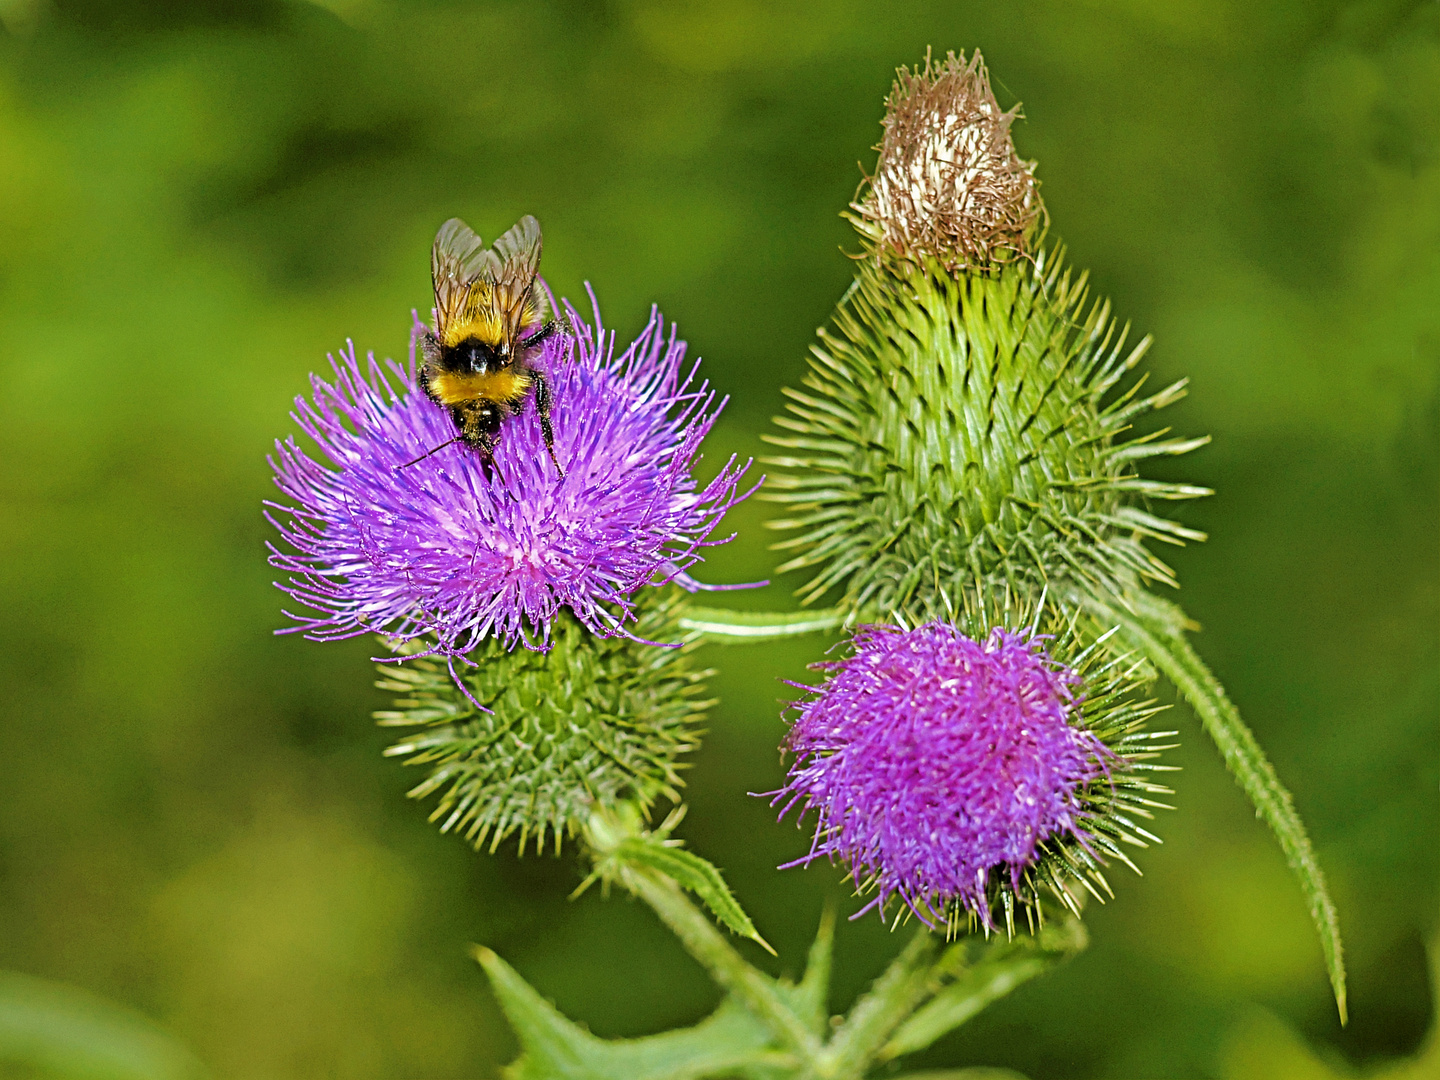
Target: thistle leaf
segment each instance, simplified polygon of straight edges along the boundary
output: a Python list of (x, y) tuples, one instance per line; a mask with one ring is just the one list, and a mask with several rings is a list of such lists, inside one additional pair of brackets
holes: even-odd
[(1342, 1025), (1348, 1020), (1345, 965), (1337, 915), (1315, 852), (1288, 790), (1282, 784), (1264, 752), (1220, 684), (1176, 627), (1185, 620), (1176, 607), (1142, 593), (1131, 597), (1133, 612), (1093, 596), (1083, 597), (1094, 612), (1120, 626), (1123, 638), (1142, 652), (1164, 673), (1191, 704), (1233, 775), (1275, 835), (1301, 887), (1320, 940)]
[(793, 1058), (774, 1049), (768, 1030), (732, 999), (727, 999), (710, 1017), (692, 1027), (636, 1039), (601, 1040), (564, 1016), (491, 950), (477, 947), (473, 953), (485, 970), (499, 1002), (520, 1043), (522, 1056), (505, 1070), (506, 1080), (699, 1080), (704, 1077), (741, 1077), (753, 1080), (775, 1077), (779, 1071), (794, 1068)]
[(651, 835), (643, 835), (626, 839), (616, 848), (615, 857), (624, 862), (649, 868), (660, 872), (697, 896), (720, 922), (739, 935), (753, 940), (773, 955), (774, 951), (761, 936), (725, 882), (721, 872), (704, 858)]

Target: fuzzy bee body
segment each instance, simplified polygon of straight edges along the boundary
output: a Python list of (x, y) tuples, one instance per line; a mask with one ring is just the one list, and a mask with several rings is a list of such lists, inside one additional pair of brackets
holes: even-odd
[(559, 471), (550, 416), (551, 394), (545, 375), (534, 363), (541, 343), (557, 329), (543, 294), (535, 286), (541, 251), (541, 233), (536, 219), (527, 215), (490, 248), (458, 218), (446, 222), (437, 234), (432, 253), (432, 277), (435, 298), (434, 325), (420, 340), (424, 361), (419, 381), (430, 399), (447, 410), (458, 434), (454, 437), (479, 453), (488, 470), (505, 418), (522, 411), (527, 400), (533, 398), (548, 453)]

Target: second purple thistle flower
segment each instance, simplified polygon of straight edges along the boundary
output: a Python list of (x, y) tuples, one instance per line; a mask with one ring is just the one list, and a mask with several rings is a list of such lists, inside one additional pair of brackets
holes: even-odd
[(572, 334), (551, 337), (539, 362), (552, 382), (555, 450), (565, 475), (556, 475), (532, 407), (505, 424), (489, 476), (478, 454), (458, 443), (407, 469), (405, 463), (454, 436), (453, 423), (417, 388), (413, 333), (410, 364), (360, 362), (352, 349), (333, 362), (334, 382), (312, 376), (312, 398), (297, 398), (296, 421), (330, 462), (315, 460), (291, 438), (277, 444), (276, 483), (294, 505), (273, 504), (288, 551), (272, 548), (271, 564), (291, 575), (280, 587), (310, 611), (292, 615), (296, 629), (321, 640), (377, 632), (403, 639), (432, 635), (436, 652), (450, 657), (467, 653), (488, 637), (544, 650), (559, 608), (566, 607), (595, 634), (624, 633), (637, 589), (671, 580), (695, 587), (686, 574), (727, 510), (750, 493), (738, 489), (745, 470), (733, 457), (703, 489), (692, 476), (700, 444), (724, 404), (685, 360), (685, 345), (655, 312), (637, 339), (619, 354), (596, 309), (591, 327), (566, 304)]
[(897, 896), (923, 920), (934, 925), (963, 909), (989, 927), (997, 888), (1022, 893), (1022, 876), (1037, 862), (1046, 841), (1069, 836), (1088, 848), (1085, 787), (1104, 778), (1121, 759), (1078, 720), (1080, 677), (1048, 656), (1038, 639), (997, 628), (978, 642), (947, 623), (933, 622), (909, 631), (889, 626), (867, 626), (857, 632), (849, 659), (818, 666), (832, 675), (799, 710), (785, 745), (796, 755), (787, 786), (777, 795), (785, 813), (796, 806), (819, 813), (811, 852), (792, 866), (823, 856), (848, 864), (857, 887), (877, 890), (867, 910)]

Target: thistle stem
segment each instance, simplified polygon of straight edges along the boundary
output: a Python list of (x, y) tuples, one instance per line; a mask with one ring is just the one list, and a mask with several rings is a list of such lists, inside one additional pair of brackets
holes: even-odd
[(891, 1034), (928, 997), (933, 994), (944, 975), (965, 954), (963, 945), (956, 945), (947, 950), (938, 963), (931, 962), (939, 946), (939, 939), (922, 927), (873, 985), (870, 991), (855, 1004), (846, 1020), (827, 1045), (810, 1073), (802, 1076), (840, 1080), (856, 1080), (863, 1075)]
[(838, 629), (844, 621), (844, 613), (835, 609), (793, 612), (755, 612), (710, 608), (691, 607), (678, 621), (682, 629), (698, 631), (721, 643), (733, 643), (799, 636), (811, 633)]
[(1007, 943), (996, 943), (961, 972), (955, 963), (949, 968), (958, 978), (901, 1023), (878, 1054), (878, 1059), (883, 1062), (928, 1047), (945, 1034), (967, 1022), (988, 1006), (1026, 982), (1076, 955), (1088, 945), (1088, 936), (1080, 920), (1071, 918), (1058, 927), (1048, 925), (1034, 938), (1021, 937)]
[(623, 879), (631, 891), (650, 906), (696, 960), (707, 969), (718, 984), (744, 1002), (749, 1011), (769, 1027), (779, 1041), (806, 1062), (815, 1062), (821, 1050), (819, 1040), (780, 997), (772, 980), (747, 962), (673, 881), (653, 871), (630, 868)]

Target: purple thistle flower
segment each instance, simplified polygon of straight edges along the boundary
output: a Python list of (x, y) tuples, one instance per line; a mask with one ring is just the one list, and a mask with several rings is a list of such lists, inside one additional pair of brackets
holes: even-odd
[(655, 309), (640, 336), (619, 355), (594, 306), (594, 326), (584, 325), (567, 302), (565, 309), (576, 335), (552, 335), (538, 364), (551, 380), (556, 453), (565, 473), (561, 479), (547, 454), (533, 406), (505, 421), (489, 476), (477, 454), (460, 442), (409, 468), (405, 464), (456, 435), (451, 419), (416, 386), (415, 342), (424, 327), (415, 320), (408, 364), (359, 362), (352, 344), (333, 364), (334, 383), (312, 376), (312, 396), (297, 398), (294, 419), (330, 461), (327, 466), (286, 438), (271, 461), (277, 485), (296, 505), (268, 504), (286, 517), (267, 514), (293, 552), (271, 547), (271, 564), (292, 576), (278, 586), (314, 614), (288, 614), (310, 638), (327, 641), (376, 631), (400, 639), (434, 635), (434, 652), (451, 657), (467, 653), (487, 637), (546, 650), (558, 609), (567, 606), (587, 629), (602, 636), (624, 631), (636, 589), (673, 580), (690, 589), (701, 587), (686, 575), (726, 511), (750, 493), (737, 490), (747, 467), (731, 459), (701, 491), (692, 474), (699, 446), (724, 404), (684, 361), (685, 347)]
[(819, 813), (811, 853), (788, 866), (805, 865), (822, 855), (848, 864), (857, 887), (875, 886), (878, 894), (866, 908), (884, 906), (897, 894), (925, 923), (934, 924), (953, 906), (970, 911), (989, 927), (991, 875), (1004, 873), (994, 884), (1018, 890), (1024, 871), (1038, 860), (1037, 848), (1050, 839), (1070, 834), (1088, 848), (1081, 797), (1088, 782), (1104, 775), (1115, 756), (1094, 733), (1070, 722), (1078, 707), (1079, 676), (1051, 659), (1035, 636), (996, 628), (982, 645), (938, 620), (908, 632), (892, 626), (861, 627), (848, 660), (817, 665), (832, 676), (802, 703), (785, 745), (796, 755), (788, 783), (774, 801), (786, 800), (781, 817), (798, 803)]

